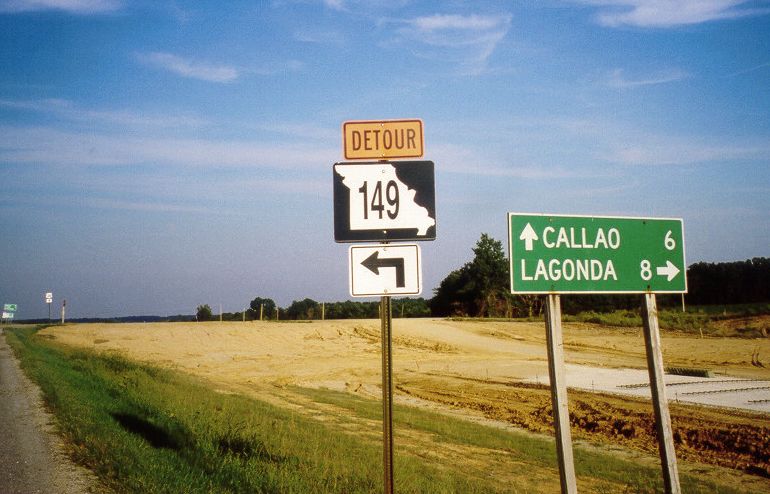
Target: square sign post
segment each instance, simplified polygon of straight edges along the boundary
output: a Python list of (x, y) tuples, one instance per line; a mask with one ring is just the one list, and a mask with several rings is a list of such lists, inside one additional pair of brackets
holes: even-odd
[(508, 213), (508, 229), (511, 294), (547, 294), (546, 313), (546, 327), (551, 389), (562, 493), (577, 493), (567, 402), (561, 321), (560, 294), (633, 293), (645, 294), (642, 310), (649, 375), (665, 489), (667, 493), (681, 494), (668, 404), (665, 395), (664, 371), (657, 314), (655, 293), (687, 293), (683, 224), (681, 219), (530, 214), (524, 213)]
[(399, 158), (421, 158), (424, 153), (423, 121), (417, 119), (401, 120), (349, 121), (342, 126), (344, 158), (348, 160), (379, 160), (375, 162), (352, 162), (336, 163), (333, 167), (334, 223), (334, 237), (336, 242), (381, 242), (380, 246), (352, 246), (349, 250), (349, 270), (350, 294), (354, 297), (381, 296), (380, 308), (382, 335), (383, 448), (384, 490), (386, 494), (393, 494), (392, 380), (391, 342), (392, 316), (391, 295), (418, 295), (422, 289), (420, 248), (413, 244), (389, 244), (394, 241), (434, 240), (436, 235), (434, 165), (432, 161), (387, 161)]

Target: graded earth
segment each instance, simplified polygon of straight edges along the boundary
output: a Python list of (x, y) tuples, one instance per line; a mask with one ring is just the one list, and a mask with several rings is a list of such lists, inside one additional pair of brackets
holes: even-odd
[[(294, 386), (342, 390), (374, 399), (381, 399), (380, 320), (342, 320), (338, 321), (120, 324), (86, 324), (47, 328), (40, 333), (66, 344), (108, 352), (201, 376), (221, 391), (244, 393), (324, 419), (338, 412), (310, 404), (291, 391)], [(396, 402), (420, 406), (495, 426), (520, 428), (553, 436), (544, 326), (543, 322), (457, 321), (442, 319), (393, 319), (393, 383)], [(715, 377), (707, 378), (667, 375), (666, 379), (680, 471), (715, 477), (728, 475), (748, 491), (770, 493), (770, 338), (700, 338), (696, 335), (662, 331), (665, 367), (708, 369)], [(576, 447), (600, 447), (653, 464), (658, 461), (641, 328), (615, 328), (568, 323), (563, 326), (570, 416)], [(443, 451), (437, 460), (473, 468), (472, 451)], [(501, 470), (495, 474), (513, 475), (508, 465), (495, 466), (478, 457), (480, 468)]]

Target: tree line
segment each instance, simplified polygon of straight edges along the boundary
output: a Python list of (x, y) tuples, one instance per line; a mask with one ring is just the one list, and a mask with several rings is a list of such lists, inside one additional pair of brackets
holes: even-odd
[[(421, 298), (401, 298), (392, 300), (393, 317), (459, 316), (470, 317), (532, 317), (542, 315), (544, 299), (542, 295), (512, 295), (510, 291), (509, 262), (500, 242), (483, 232), (473, 249), (473, 259), (447, 275), (434, 290), (434, 296), (428, 300)], [(687, 305), (718, 305), (770, 302), (770, 258), (754, 258), (744, 261), (717, 263), (700, 262), (690, 266), (687, 271), (689, 293), (684, 296)], [(344, 301), (323, 303), (307, 298), (297, 301), (282, 309), (270, 298), (255, 297), (245, 312), (222, 314), (222, 320), (261, 320), (363, 319), (379, 317), (379, 302)], [(562, 295), (562, 310), (570, 315), (586, 311), (607, 312), (622, 309), (639, 309), (640, 295), (597, 295)], [(681, 295), (660, 295), (657, 300), (660, 306), (679, 306), (682, 302)], [(209, 305), (200, 305), (196, 315), (197, 321), (214, 319)]]
[[(356, 319), (369, 319), (379, 317), (380, 302), (339, 301), (335, 302), (319, 302), (309, 298), (293, 302), (287, 307), (281, 308), (271, 298), (255, 297), (245, 311), (233, 313), (225, 313), (221, 315), (223, 321), (284, 320)], [(425, 317), (432, 316), (428, 301), (423, 298), (401, 298), (392, 300), (392, 317)], [(220, 315), (214, 315), (208, 303), (198, 306), (196, 314), (196, 320), (201, 321), (219, 319)]]

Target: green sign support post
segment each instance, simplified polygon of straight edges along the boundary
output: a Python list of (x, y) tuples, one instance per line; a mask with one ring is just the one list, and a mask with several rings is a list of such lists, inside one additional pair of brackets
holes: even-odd
[(577, 493), (567, 402), (561, 323), (560, 294), (633, 293), (645, 294), (642, 308), (646, 350), (661, 462), (666, 493), (681, 494), (670, 417), (665, 392), (664, 374), (655, 293), (687, 293), (683, 224), (681, 219), (587, 216), (508, 213), (508, 224), (511, 294), (546, 294), (546, 331), (551, 389), (562, 494)]

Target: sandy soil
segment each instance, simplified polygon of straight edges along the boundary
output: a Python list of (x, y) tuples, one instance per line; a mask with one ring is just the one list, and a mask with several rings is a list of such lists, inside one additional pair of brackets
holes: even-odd
[[(381, 392), (380, 328), (378, 319), (298, 323), (192, 323), (72, 325), (44, 330), (63, 343), (116, 353), (200, 375), (222, 389), (256, 394), (286, 403), (299, 398), (286, 396), (284, 386), (326, 387), (378, 398)], [(450, 321), (441, 319), (395, 319), (393, 327), (393, 374), (397, 400), (446, 411), (466, 417), (552, 435), (552, 427), (544, 329), (543, 323)], [(770, 492), (770, 339), (708, 338), (666, 332), (662, 336), (665, 366), (704, 368), (716, 373), (715, 381), (741, 380), (726, 390), (706, 394), (695, 391), (690, 396), (732, 395), (733, 403), (754, 402), (755, 412), (677, 404), (674, 395), (685, 388), (668, 388), (681, 470), (704, 475), (703, 463), (710, 464), (707, 475), (722, 476), (725, 468), (750, 490)], [(641, 329), (621, 329), (582, 324), (565, 324), (564, 336), (572, 427), (576, 439), (654, 458), (656, 447), (653, 437), (652, 409), (643, 389), (646, 363)], [(669, 379), (670, 385), (686, 386), (684, 378)], [(620, 396), (615, 393), (639, 393), (640, 397)], [(751, 387), (760, 389), (735, 391)]]

